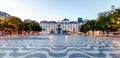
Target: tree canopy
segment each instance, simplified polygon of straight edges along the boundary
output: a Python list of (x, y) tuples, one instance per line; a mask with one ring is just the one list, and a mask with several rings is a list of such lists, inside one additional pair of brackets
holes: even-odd
[(108, 14), (110, 15), (103, 16), (99, 16), (97, 20), (88, 20), (85, 24), (81, 25), (81, 27), (80, 31), (83, 32), (87, 32), (91, 30), (93, 31), (94, 30), (104, 31), (109, 32), (114, 32), (118, 30), (119, 28), (120, 30), (120, 9), (115, 9), (117, 10), (113, 13)]
[(24, 21), (24, 22), (19, 18), (15, 16), (10, 16), (3, 19), (0, 19), (0, 30), (1, 28), (3, 32), (5, 29), (12, 31), (41, 31), (42, 29), (39, 25), (39, 23), (35, 21), (29, 21), (31, 22)]

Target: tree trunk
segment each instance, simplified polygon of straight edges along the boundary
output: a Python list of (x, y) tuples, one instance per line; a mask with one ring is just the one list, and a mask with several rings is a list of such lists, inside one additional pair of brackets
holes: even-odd
[(4, 36), (4, 30), (2, 28), (2, 36)]
[(99, 32), (99, 37), (101, 34), (99, 30)]
[(94, 37), (94, 31), (92, 31), (93, 35)]
[(12, 36), (12, 30), (9, 31), (10, 36)]
[(15, 34), (15, 32), (17, 31), (13, 30), (14, 34)]
[(26, 35), (26, 30), (24, 34)]
[(25, 31), (25, 35), (27, 35), (27, 32), (29, 31)]
[(30, 35), (30, 31), (28, 31), (29, 36)]
[(116, 38), (116, 31), (114, 31), (114, 35)]
[(109, 35), (107, 30), (107, 32), (107, 38)]

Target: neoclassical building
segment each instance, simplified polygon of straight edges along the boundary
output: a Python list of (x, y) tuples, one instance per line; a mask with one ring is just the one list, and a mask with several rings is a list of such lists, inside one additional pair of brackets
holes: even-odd
[(79, 23), (76, 21), (69, 21), (71, 20), (64, 18), (66, 19), (64, 19), (60, 22), (61, 21), (55, 22), (57, 21), (42, 21), (40, 22), (40, 26), (48, 32), (52, 31), (51, 30), (55, 32), (56, 33), (57, 33), (58, 25), (60, 25), (60, 27), (61, 31), (59, 32), (63, 33), (65, 31), (74, 32), (78, 32), (79, 27), (78, 29)]

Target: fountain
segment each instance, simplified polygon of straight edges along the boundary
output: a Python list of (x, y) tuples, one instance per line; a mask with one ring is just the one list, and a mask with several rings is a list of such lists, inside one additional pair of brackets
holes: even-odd
[(61, 34), (61, 30), (60, 25), (61, 27), (60, 22), (59, 20), (58, 23), (57, 34)]
[(58, 21), (57, 26), (57, 30), (56, 28), (57, 32), (56, 33), (52, 31), (54, 30), (51, 30), (50, 34), (55, 35), (71, 35), (67, 32), (62, 32), (61, 25), (60, 21)]

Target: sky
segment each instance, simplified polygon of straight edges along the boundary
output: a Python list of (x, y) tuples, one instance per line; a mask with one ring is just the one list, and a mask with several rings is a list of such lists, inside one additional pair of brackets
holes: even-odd
[(56, 21), (61, 20), (65, 18), (70, 19), (72, 21), (77, 21), (77, 18), (90, 19), (88, 20), (95, 19), (96, 19), (99, 12), (109, 11), (111, 6), (112, 5), (113, 5), (117, 8), (120, 7), (120, 0), (0, 0), (0, 11), (3, 11), (10, 14), (10, 15), (19, 17), (20, 18), (23, 20), (25, 19), (29, 19), (34, 20), (39, 22), (43, 20), (51, 21), (52, 20)]

